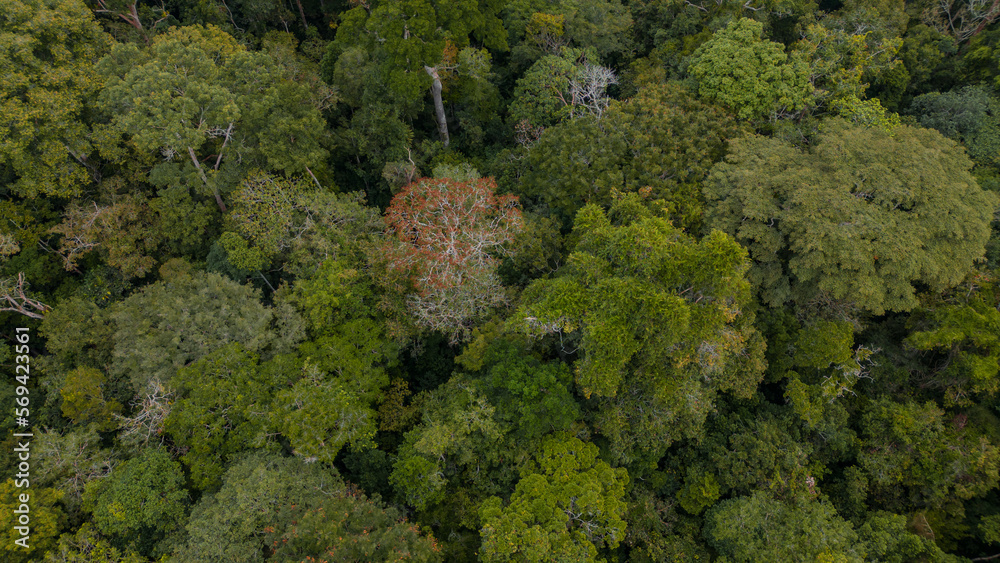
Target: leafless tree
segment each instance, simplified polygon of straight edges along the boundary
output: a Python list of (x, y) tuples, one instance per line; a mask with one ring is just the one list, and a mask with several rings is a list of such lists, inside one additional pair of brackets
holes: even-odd
[(45, 313), (52, 309), (48, 305), (27, 296), (26, 291), (27, 282), (22, 271), (14, 278), (7, 278), (0, 281), (0, 311), (16, 312), (35, 319), (42, 319)]

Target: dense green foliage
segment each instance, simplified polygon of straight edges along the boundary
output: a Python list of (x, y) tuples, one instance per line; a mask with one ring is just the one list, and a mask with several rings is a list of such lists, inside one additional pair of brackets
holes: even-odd
[[(0, 517), (3, 561), (64, 563), (445, 562), (972, 562), (1000, 556), (1000, 2), (929, 0), (6, 0), (0, 7), (0, 360)], [(23, 494), (30, 493), (30, 546), (16, 541)], [(30, 459), (21, 454), (25, 428), (32, 432)], [(29, 463), (30, 487), (16, 476)]]

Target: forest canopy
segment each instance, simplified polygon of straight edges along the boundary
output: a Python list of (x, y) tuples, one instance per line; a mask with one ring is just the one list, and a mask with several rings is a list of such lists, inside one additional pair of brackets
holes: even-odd
[(6, 0), (0, 10), (0, 446), (0, 559), (14, 563), (286, 562), (974, 562), (1000, 557), (1000, 2), (941, 0)]

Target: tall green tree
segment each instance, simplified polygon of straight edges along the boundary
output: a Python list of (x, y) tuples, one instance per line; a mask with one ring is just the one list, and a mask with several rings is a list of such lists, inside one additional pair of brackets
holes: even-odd
[(375, 405), (380, 396), (380, 390), (389, 384), (389, 369), (396, 365), (398, 349), (377, 317), (377, 298), (370, 280), (345, 256), (340, 259), (327, 259), (311, 277), (298, 280), (287, 299), (303, 311), (312, 339), (299, 347), (295, 362), (276, 369), (276, 375), (293, 371), (290, 384), (277, 392), (269, 412), (273, 426), (289, 440), (296, 453), (305, 457), (331, 462), (348, 443), (354, 449), (362, 450), (370, 447), (377, 428)]
[(89, 522), (83, 524), (74, 534), (66, 533), (59, 537), (58, 544), (47, 553), (44, 560), (47, 563), (148, 563), (149, 559), (143, 557), (131, 550), (122, 550), (112, 545), (107, 538), (101, 536), (94, 526)]
[(724, 233), (715, 231), (698, 242), (676, 228), (666, 219), (649, 211), (635, 194), (614, 203), (609, 213), (591, 204), (578, 213), (573, 233), (579, 239), (565, 266), (556, 277), (535, 281), (524, 291), (523, 304), (511, 321), (531, 334), (578, 338), (580, 355), (574, 366), (578, 388), (586, 396), (604, 400), (598, 424), (620, 455), (639, 449), (660, 452), (673, 440), (697, 434), (719, 391), (728, 391), (740, 396), (751, 396), (763, 373), (763, 342), (752, 325), (750, 284), (744, 278), (749, 265), (745, 250)]
[(203, 495), (194, 507), (186, 526), (187, 538), (175, 549), (174, 559), (181, 562), (197, 562), (211, 560), (247, 563), (264, 561), (266, 526), (285, 525), (274, 517), (290, 505), (301, 505), (313, 501), (325, 491), (336, 490), (343, 486), (339, 477), (319, 464), (306, 464), (298, 459), (281, 457), (272, 453), (255, 452), (238, 459), (222, 474), (222, 486), (215, 493)]
[(749, 249), (754, 265), (749, 273), (765, 304), (776, 306), (792, 299), (800, 305), (818, 301), (846, 302), (872, 314), (908, 310), (917, 305), (916, 286), (921, 283), (939, 291), (959, 283), (971, 270), (974, 262), (983, 256), (997, 197), (981, 189), (969, 171), (972, 164), (961, 148), (935, 131), (903, 126), (890, 133), (880, 129), (852, 126), (831, 122), (808, 151), (799, 150), (774, 139), (752, 137), (733, 141), (731, 154), (714, 168), (704, 190), (708, 202), (707, 225), (728, 232)]
[(342, 14), (335, 41), (341, 51), (345, 51), (352, 46), (361, 46), (373, 57), (387, 80), (388, 87), (402, 98), (412, 100), (421, 99), (429, 90), (433, 101), (436, 127), (443, 145), (448, 147), (450, 135), (442, 97), (442, 75), (447, 71), (462, 71), (480, 80), (488, 71), (489, 55), (469, 45), (476, 43), (495, 50), (507, 50), (506, 34), (498, 15), (503, 5), (495, 0), (461, 0), (454, 2), (442, 2), (426, 0), (386, 0), (356, 7)]
[(229, 254), (229, 261), (244, 270), (257, 270), (271, 263), (284, 263), (284, 267), (301, 280), (311, 279), (325, 261), (334, 260), (352, 264), (361, 262), (365, 243), (376, 243), (385, 229), (376, 209), (365, 206), (363, 193), (340, 194), (320, 189), (310, 180), (299, 178), (285, 178), (257, 170), (244, 178), (231, 198), (231, 211), (227, 218), (228, 228), (233, 229), (221, 237), (220, 242)]
[[(261, 304), (256, 290), (214, 273), (191, 272), (183, 273), (148, 286), (117, 305), (112, 315), (115, 325), (113, 375), (129, 377), (136, 392), (143, 392), (152, 381), (168, 384), (178, 369), (229, 343), (238, 342), (249, 352), (261, 353), (277, 345), (276, 351), (287, 348), (302, 336), (293, 329), (279, 336), (271, 325), (275, 322), (275, 310)], [(284, 313), (295, 315), (292, 311), (281, 309)]]
[[(4, 559), (13, 563), (25, 563), (36, 561), (55, 545), (59, 532), (66, 523), (66, 516), (59, 502), (64, 493), (56, 489), (36, 487), (27, 488), (15, 486), (15, 479), (8, 479), (0, 485), (0, 506), (2, 510), (0, 521), (4, 527), (0, 537), (4, 542), (0, 549)], [(22, 526), (20, 517), (23, 513), (29, 518), (28, 535), (14, 528)], [(27, 537), (27, 548), (14, 542)], [(24, 494), (28, 495), (28, 503), (22, 502)], [(24, 506), (29, 507), (26, 513)]]
[(740, 135), (741, 130), (735, 121), (721, 110), (698, 101), (686, 89), (673, 85), (649, 84), (628, 100), (612, 102), (599, 121), (592, 116), (585, 116), (548, 128), (527, 152), (526, 164), (517, 163), (522, 180), (511, 189), (524, 195), (526, 209), (532, 209), (531, 202), (537, 202), (545, 213), (558, 216), (568, 222), (584, 204), (590, 203), (605, 206), (611, 204), (614, 191), (649, 193), (654, 200), (663, 200), (670, 211), (670, 218), (683, 228), (696, 228), (702, 218), (702, 199), (699, 195), (700, 187), (712, 165), (724, 157), (727, 139)]
[(586, 115), (601, 117), (612, 101), (605, 90), (619, 81), (614, 71), (595, 63), (595, 52), (564, 48), (560, 53), (547, 55), (536, 61), (518, 81), (510, 109), (510, 120), (523, 130), (548, 127), (564, 119)]
[(259, 366), (256, 357), (234, 342), (215, 350), (191, 365), (179, 370), (171, 383), (177, 393), (163, 429), (170, 434), (175, 444), (187, 450), (180, 458), (190, 470), (192, 480), (198, 488), (210, 488), (218, 484), (225, 464), (235, 455), (243, 451), (266, 446), (267, 415), (273, 395), (282, 387), (288, 385), (295, 372), (283, 373), (281, 369), (271, 369), (273, 365)]
[(154, 544), (182, 526), (190, 497), (184, 486), (184, 475), (180, 464), (172, 460), (165, 451), (153, 447), (142, 452), (140, 456), (118, 465), (109, 476), (91, 481), (86, 487), (83, 498), (84, 508), (93, 514), (93, 522), (101, 532), (119, 538), (123, 543), (148, 555), (154, 555), (159, 548)]
[(875, 497), (880, 505), (901, 510), (908, 506), (938, 508), (955, 499), (968, 499), (979, 496), (996, 487), (1000, 478), (1000, 451), (978, 425), (965, 425), (969, 419), (964, 414), (949, 420), (941, 409), (931, 402), (920, 404), (910, 400), (900, 404), (884, 397), (871, 404), (865, 411), (862, 421), (863, 432), (857, 461), (870, 479)]
[(166, 160), (154, 168), (151, 180), (162, 185), (190, 184), (203, 186), (202, 190), (214, 196), (221, 211), (227, 210), (221, 194), (234, 188), (248, 164), (286, 173), (312, 173), (312, 169), (321, 166), (328, 153), (323, 149), (325, 125), (305, 86), (288, 79), (287, 70), (266, 53), (249, 51), (232, 37), (216, 27), (189, 26), (176, 28), (155, 38), (145, 49), (133, 44), (119, 44), (98, 64), (98, 70), (108, 81), (100, 96), (100, 104), (115, 126), (127, 134), (141, 150), (160, 153)]
[(531, 61), (543, 54), (558, 54), (560, 48), (567, 47), (584, 50), (592, 49), (598, 56), (594, 63), (606, 62), (610, 58), (627, 53), (632, 46), (633, 39), (629, 31), (634, 21), (627, 7), (617, 0), (563, 0), (556, 2), (545, 2), (541, 0), (517, 0), (506, 5), (503, 14), (504, 23), (509, 33), (513, 59), (510, 64), (515, 68), (523, 61)]
[(919, 385), (943, 390), (945, 404), (968, 406), (995, 397), (1000, 390), (1000, 311), (990, 304), (996, 301), (998, 288), (995, 278), (988, 274), (978, 274), (939, 300), (928, 299), (908, 320), (913, 330), (903, 343), (921, 352), (923, 364), (932, 366)]
[(297, 459), (285, 458), (270, 454), (254, 453), (237, 460), (224, 474), (222, 487), (214, 494), (205, 495), (195, 507), (187, 526), (188, 538), (175, 552), (173, 560), (184, 562), (223, 560), (235, 563), (250, 563), (276, 559), (286, 561), (322, 560), (331, 562), (352, 561), (439, 561), (434, 540), (422, 534), (413, 524), (405, 522), (396, 509), (384, 507), (377, 499), (369, 499), (320, 464), (306, 464)]
[(396, 509), (383, 507), (377, 500), (368, 499), (363, 493), (351, 488), (342, 488), (308, 501), (305, 505), (285, 505), (276, 516), (276, 521), (285, 524), (271, 527), (273, 531), (264, 536), (275, 548), (272, 558), (288, 561), (304, 561), (317, 560), (340, 563), (363, 561), (374, 563), (404, 561), (423, 563), (441, 561), (440, 549), (433, 537), (426, 537), (415, 524), (407, 522)]
[(118, 462), (117, 457), (111, 450), (102, 447), (100, 435), (94, 425), (86, 427), (76, 428), (64, 434), (51, 430), (44, 431), (37, 436), (36, 449), (37, 484), (53, 487), (62, 493), (61, 501), (66, 510), (74, 517), (78, 517), (86, 485), (94, 480), (106, 477)]
[(774, 119), (804, 109), (811, 100), (813, 87), (809, 79), (809, 67), (797, 53), (786, 54), (782, 45), (762, 38), (763, 24), (747, 18), (732, 20), (727, 27), (718, 31), (694, 53), (689, 72), (698, 82), (699, 94), (704, 98), (727, 107), (741, 119), (755, 120)]
[[(454, 378), (423, 399), (421, 424), (406, 434), (389, 481), (408, 503), (420, 511), (446, 499), (448, 484), (470, 486), (474, 493), (495, 492), (495, 482), (508, 480), (510, 469), (517, 465), (520, 452), (502, 448), (504, 433), (510, 429), (496, 416), (497, 409), (477, 386)], [(490, 475), (481, 472), (484, 466), (496, 470)], [(447, 478), (457, 474), (458, 479)]]
[(830, 503), (818, 501), (787, 503), (770, 498), (766, 492), (757, 492), (750, 496), (736, 498), (721, 502), (706, 515), (705, 535), (718, 552), (733, 561), (746, 562), (765, 560), (802, 562), (831, 561), (858, 563), (866, 560), (866, 547), (858, 542), (858, 535), (851, 524), (840, 517)]
[(597, 447), (561, 432), (550, 436), (543, 441), (536, 462), (525, 468), (512, 496), (506, 505), (497, 497), (489, 498), (479, 509), (483, 521), (481, 559), (487, 562), (513, 561), (536, 562), (575, 561), (579, 562), (596, 561), (598, 547), (615, 548), (624, 536), (625, 524), (622, 518), (625, 508), (624, 489), (629, 480), (625, 469), (611, 467), (597, 456)]
[(951, 139), (962, 143), (966, 148), (970, 157), (977, 165), (997, 167), (1000, 163), (1000, 102), (987, 88), (980, 86), (967, 86), (961, 89), (948, 92), (933, 92), (915, 97), (909, 111), (916, 116), (922, 126), (935, 129)]

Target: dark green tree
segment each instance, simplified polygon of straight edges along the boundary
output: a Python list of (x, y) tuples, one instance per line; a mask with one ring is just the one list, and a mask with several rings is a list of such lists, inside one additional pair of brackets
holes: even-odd
[(283, 526), (289, 523), (276, 519), (277, 514), (293, 505), (302, 506), (343, 487), (341, 479), (320, 464), (305, 464), (300, 460), (259, 452), (237, 459), (223, 474), (221, 488), (213, 494), (205, 494), (195, 506), (187, 523), (187, 539), (175, 550), (174, 559), (180, 562), (227, 561), (234, 563), (265, 562), (265, 535), (269, 526)]
[(1000, 102), (987, 88), (980, 86), (967, 86), (961, 89), (943, 93), (933, 92), (915, 97), (909, 111), (916, 116), (922, 126), (935, 129), (951, 139), (961, 142), (966, 148), (970, 157), (977, 165), (997, 167), (1000, 162)]
[(248, 353), (237, 343), (230, 343), (212, 352), (191, 365), (180, 369), (172, 381), (172, 386), (177, 392), (164, 426), (176, 445), (186, 449), (181, 459), (189, 469), (192, 480), (197, 488), (213, 488), (221, 479), (224, 465), (235, 455), (243, 451), (266, 445), (267, 417), (274, 394), (288, 383), (294, 373), (285, 373), (272, 365), (259, 366), (256, 357)]
[(672, 85), (649, 85), (628, 100), (612, 103), (599, 122), (592, 116), (581, 117), (547, 129), (529, 150), (520, 184), (516, 189), (530, 201), (537, 201), (548, 214), (556, 214), (567, 221), (585, 204), (590, 203), (606, 206), (611, 203), (614, 191), (652, 194), (653, 200), (664, 200), (673, 220), (680, 226), (690, 228), (699, 225), (702, 210), (699, 188), (708, 171), (725, 153), (726, 140), (741, 133), (736, 123), (722, 111), (697, 101), (685, 89)]
[(141, 48), (134, 44), (117, 44), (97, 67), (107, 81), (99, 101), (116, 127), (128, 134), (139, 149), (162, 154), (166, 161), (154, 167), (150, 180), (163, 185), (191, 184), (203, 186), (202, 191), (214, 196), (221, 211), (227, 210), (221, 195), (238, 184), (242, 170), (252, 165), (287, 173), (312, 173), (312, 169), (321, 166), (328, 152), (323, 148), (325, 125), (305, 85), (288, 80), (288, 71), (266, 53), (248, 51), (231, 36), (213, 26), (178, 27), (153, 39), (149, 47)]
[(425, 0), (387, 0), (353, 8), (341, 15), (342, 22), (337, 30), (336, 47), (343, 53), (353, 46), (362, 47), (374, 60), (390, 90), (404, 100), (420, 100), (429, 90), (433, 101), (436, 127), (442, 144), (448, 147), (450, 134), (442, 96), (445, 72), (460, 72), (474, 80), (484, 80), (489, 70), (490, 54), (469, 45), (475, 43), (497, 50), (507, 50), (506, 34), (498, 15), (502, 5), (495, 0), (462, 0), (455, 2), (441, 2)]
[(859, 465), (869, 477), (875, 497), (880, 506), (891, 507), (900, 511), (908, 506), (940, 508), (943, 504), (954, 499), (968, 499), (982, 495), (998, 485), (1000, 465), (1000, 451), (977, 425), (964, 425), (969, 418), (963, 414), (949, 420), (945, 418), (945, 412), (930, 402), (921, 405), (912, 401), (901, 403), (882, 398), (867, 408), (862, 418), (862, 440), (858, 456)]
[(611, 102), (606, 91), (609, 86), (619, 83), (614, 71), (595, 63), (595, 53), (572, 49), (564, 49), (557, 55), (547, 55), (536, 61), (518, 81), (514, 93), (514, 98), (509, 109), (511, 122), (523, 129), (541, 128), (548, 127), (568, 118), (590, 115), (600, 118)]
[(978, 273), (940, 299), (929, 299), (908, 319), (913, 331), (904, 341), (906, 345), (920, 351), (922, 363), (930, 367), (918, 383), (924, 387), (942, 389), (946, 406), (968, 406), (995, 397), (1000, 388), (1000, 312), (990, 304), (997, 299), (997, 282), (991, 274)]
[(340, 488), (308, 501), (303, 505), (285, 505), (274, 518), (278, 525), (269, 527), (264, 539), (273, 547), (273, 558), (286, 561), (324, 561), (332, 563), (411, 561), (415, 563), (425, 563), (441, 561), (440, 551), (434, 539), (423, 534), (415, 524), (407, 522), (396, 509), (383, 507), (380, 502), (366, 498), (364, 494), (352, 488)]
[(189, 495), (184, 486), (184, 475), (180, 464), (172, 460), (165, 451), (152, 447), (143, 451), (140, 455), (119, 465), (106, 477), (88, 482), (83, 497), (83, 507), (93, 514), (93, 522), (99, 531), (119, 539), (122, 543), (149, 555), (153, 555), (158, 549), (154, 544), (182, 527), (187, 510)]

